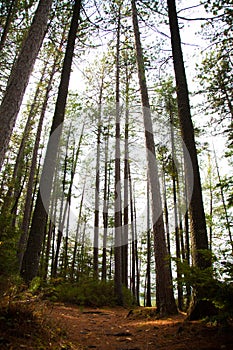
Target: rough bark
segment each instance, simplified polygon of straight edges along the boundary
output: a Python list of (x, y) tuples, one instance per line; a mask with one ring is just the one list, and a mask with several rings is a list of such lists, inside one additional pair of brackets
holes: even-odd
[[(189, 100), (189, 95), (182, 51), (176, 7), (175, 0), (167, 0), (171, 38), (172, 50), (177, 92), (178, 111), (181, 133), (187, 151), (184, 152), (184, 160), (188, 194), (190, 201), (189, 209), (190, 217), (190, 225), (192, 248), (192, 256), (193, 264), (201, 269), (210, 268), (211, 266), (211, 259), (208, 248), (208, 242), (206, 225), (204, 209), (202, 197), (202, 193), (200, 177), (197, 154), (194, 135), (194, 130), (191, 115)], [(202, 288), (197, 288), (194, 293), (193, 304), (189, 311), (190, 315), (195, 312), (195, 308), (198, 308), (201, 300), (203, 291)], [(189, 156), (192, 164), (192, 169), (190, 169)], [(203, 254), (204, 250), (207, 254)]]
[(161, 315), (178, 313), (173, 293), (172, 282), (172, 277), (170, 271), (168, 259), (168, 254), (165, 239), (165, 233), (164, 226), (162, 205), (160, 187), (158, 176), (158, 172), (155, 149), (151, 113), (148, 94), (145, 71), (142, 48), (139, 29), (135, 0), (132, 0), (132, 8), (134, 32), (135, 38), (137, 61), (139, 82), (140, 86), (141, 98), (143, 110), (143, 116), (145, 135), (147, 158), (148, 169), (152, 201), (152, 215), (154, 239), (157, 283), (156, 288), (157, 305), (158, 311)]
[(202, 267), (202, 268), (210, 266), (211, 262), (204, 259), (200, 251), (203, 249), (208, 249), (208, 245), (206, 225), (203, 203), (200, 176), (194, 134), (194, 130), (191, 116), (189, 100), (189, 94), (187, 84), (182, 51), (175, 2), (175, 0), (168, 0), (169, 23), (170, 23), (171, 38), (173, 58), (176, 81), (178, 108), (178, 113), (182, 137), (192, 163), (192, 169), (189, 168), (190, 164), (187, 158), (186, 152), (184, 152), (184, 158), (187, 182), (188, 194), (191, 199), (189, 208), (190, 214), (190, 226), (193, 251), (193, 261), (194, 265)]
[(25, 91), (37, 57), (45, 35), (47, 27), (48, 18), (53, 0), (40, 0), (38, 7), (35, 14), (30, 28), (17, 59), (12, 69), (8, 82), (5, 94), (0, 107), (0, 122), (1, 126), (0, 133), (0, 171), (2, 166), (16, 119), (22, 102)]

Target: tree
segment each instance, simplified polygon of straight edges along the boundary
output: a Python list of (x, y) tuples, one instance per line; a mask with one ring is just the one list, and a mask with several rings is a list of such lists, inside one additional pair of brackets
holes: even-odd
[(19, 0), (12, 0), (10, 4), (10, 6), (7, 15), (3, 31), (1, 36), (0, 43), (0, 52), (3, 49), (10, 27), (13, 17), (14, 13), (14, 10), (17, 4), (17, 1)]
[[(171, 41), (176, 84), (178, 108), (178, 113), (182, 137), (192, 163), (192, 170), (190, 166), (186, 152), (184, 154), (185, 167), (188, 190), (188, 195), (190, 199), (189, 211), (190, 215), (190, 224), (192, 247), (192, 252), (193, 264), (201, 269), (211, 268), (211, 260), (208, 247), (208, 242), (206, 225), (204, 209), (202, 197), (202, 192), (197, 154), (194, 135), (194, 130), (192, 122), (189, 100), (189, 95), (183, 58), (177, 15), (175, 0), (168, 0), (167, 3), (168, 7), (169, 21), (171, 36)], [(202, 297), (202, 290), (196, 290), (196, 293), (192, 308), (190, 311), (190, 318), (194, 309), (197, 308)], [(207, 252), (206, 255), (202, 251)]]
[(43, 202), (41, 190), (39, 189), (36, 202), (27, 246), (23, 261), (21, 273), (25, 281), (29, 282), (36, 276), (38, 271), (40, 254), (44, 237), (47, 214), (46, 208), (49, 207), (50, 196), (57, 155), (58, 147), (64, 119), (65, 109), (68, 91), (69, 81), (75, 44), (76, 35), (79, 24), (81, 4), (81, 0), (76, 0), (74, 5), (73, 12), (67, 43), (66, 51), (63, 63), (61, 78), (56, 105), (50, 135), (51, 136), (56, 130), (57, 134), (55, 140), (50, 137), (47, 148), (42, 175), (41, 176), (41, 183), (46, 184), (47, 193), (46, 194), (46, 198)]
[(150, 202), (150, 198), (149, 179), (147, 175), (147, 259), (146, 278), (146, 305), (147, 307), (151, 307), (152, 306), (151, 299), (151, 235), (150, 216), (150, 208), (151, 210)]
[(1, 126), (0, 133), (0, 170), (1, 170), (12, 132), (23, 98), (26, 88), (41, 46), (46, 32), (49, 13), (52, 5), (52, 0), (40, 0), (30, 28), (17, 59), (11, 72), (4, 97), (0, 106), (0, 122)]
[(142, 105), (145, 134), (148, 169), (152, 201), (152, 212), (153, 228), (155, 252), (156, 270), (157, 285), (156, 286), (156, 299), (158, 311), (161, 315), (168, 314), (173, 314), (177, 312), (172, 286), (172, 278), (169, 265), (167, 247), (166, 248), (162, 205), (161, 198), (157, 164), (156, 159), (154, 139), (151, 114), (145, 71), (145, 67), (140, 36), (137, 12), (135, 0), (132, 0), (132, 12), (136, 50), (138, 73)]
[(94, 259), (93, 263), (94, 269), (94, 274), (98, 279), (98, 272), (99, 266), (98, 268), (99, 240), (99, 203), (100, 181), (100, 157), (101, 135), (101, 127), (102, 119), (101, 121), (102, 107), (102, 97), (103, 93), (104, 77), (104, 72), (102, 72), (100, 84), (99, 99), (98, 103), (97, 120), (97, 140), (96, 161), (96, 169), (95, 190), (95, 202), (94, 223)]
[(121, 193), (121, 185), (120, 162), (120, 43), (121, 17), (122, 1), (118, 4), (117, 15), (117, 31), (116, 54), (116, 96), (115, 111), (116, 115), (115, 126), (115, 182), (114, 211), (115, 238), (114, 254), (115, 264), (115, 273), (114, 277), (115, 285), (115, 292), (117, 300), (118, 305), (123, 305), (122, 280), (122, 266), (121, 251), (122, 239), (121, 241), (122, 233), (122, 216)]

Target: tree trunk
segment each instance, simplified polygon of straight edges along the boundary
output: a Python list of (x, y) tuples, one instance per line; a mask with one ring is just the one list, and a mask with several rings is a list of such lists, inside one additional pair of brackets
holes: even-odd
[[(24, 163), (26, 145), (28, 141), (37, 110), (39, 97), (41, 92), (41, 85), (45, 77), (45, 73), (47, 65), (46, 63), (42, 70), (41, 77), (37, 85), (33, 100), (31, 104), (29, 112), (21, 140), (19, 148), (15, 162), (11, 181), (10, 181), (7, 192), (4, 199), (1, 210), (1, 216), (6, 217), (11, 212), (17, 211), (17, 207), (16, 202), (18, 196), (19, 196), (21, 185), (23, 175), (25, 167), (25, 161)], [(7, 226), (1, 228), (1, 234), (3, 234)], [(11, 215), (11, 221), (14, 222), (15, 220), (14, 215)]]
[(150, 218), (150, 194), (149, 183), (149, 179), (147, 176), (147, 260), (146, 279), (147, 280), (146, 287), (146, 301), (145, 306), (150, 307), (152, 306), (151, 299), (151, 237)]
[(125, 120), (125, 140), (124, 151), (125, 155), (124, 164), (124, 219), (123, 234), (122, 257), (122, 281), (126, 288), (128, 285), (128, 240), (129, 218), (129, 199), (128, 201), (129, 193), (129, 139), (129, 83), (129, 76), (127, 63), (128, 57), (127, 57), (125, 62), (126, 70), (125, 98), (126, 100), (125, 105), (126, 103)]
[(94, 254), (93, 261), (94, 277), (98, 279), (99, 265), (98, 259), (99, 257), (99, 203), (100, 181), (100, 157), (101, 135), (101, 126), (102, 120), (101, 122), (102, 106), (102, 98), (103, 90), (104, 76), (102, 76), (101, 79), (99, 94), (97, 124), (98, 122), (97, 129), (97, 139), (96, 160), (96, 167), (95, 188), (95, 201), (94, 222)]
[(15, 9), (17, 5), (18, 0), (12, 0), (10, 6), (7, 16), (3, 31), (2, 32), (1, 38), (0, 41), (0, 50), (1, 52), (5, 44), (6, 40), (10, 27), (14, 14)]
[(122, 261), (121, 257), (122, 245), (122, 219), (121, 196), (121, 186), (120, 163), (120, 75), (120, 38), (121, 16), (121, 5), (119, 5), (118, 14), (117, 33), (116, 56), (116, 104), (115, 139), (115, 185), (114, 210), (115, 232), (114, 259), (115, 259), (115, 274), (114, 278), (115, 284), (115, 293), (117, 300), (117, 305), (123, 305), (122, 280)]
[(177, 309), (173, 293), (172, 282), (172, 277), (170, 271), (168, 259), (168, 254), (165, 239), (165, 235), (160, 187), (158, 176), (158, 170), (155, 152), (154, 139), (150, 106), (146, 81), (144, 62), (139, 29), (136, 5), (135, 0), (132, 0), (132, 10), (134, 31), (136, 48), (139, 81), (143, 111), (146, 146), (148, 169), (152, 199), (152, 214), (156, 265), (157, 286), (156, 284), (157, 305), (158, 313), (162, 315), (167, 314), (173, 314), (177, 313)]
[(0, 108), (0, 123), (1, 127), (0, 132), (0, 171), (1, 169), (8, 146), (12, 132), (23, 98), (33, 67), (37, 57), (45, 35), (47, 27), (48, 18), (53, 0), (40, 0), (40, 1), (27, 36), (23, 44), (20, 52), (12, 70), (10, 76), (5, 93)]
[(187, 159), (187, 155), (184, 153), (185, 167), (187, 180), (188, 192), (190, 203), (189, 209), (191, 222), (191, 236), (193, 247), (193, 259), (194, 265), (204, 268), (211, 266), (211, 261), (204, 258), (200, 251), (202, 249), (208, 250), (208, 244), (205, 217), (202, 198), (202, 194), (199, 170), (194, 134), (194, 130), (191, 117), (189, 100), (189, 96), (183, 59), (177, 16), (175, 2), (175, 0), (168, 0), (169, 21), (170, 25), (173, 58), (177, 89), (178, 111), (179, 118), (182, 136), (184, 142), (192, 162), (192, 170), (187, 168), (190, 165)]
[(42, 192), (40, 187), (37, 198), (35, 208), (33, 215), (31, 228), (27, 248), (24, 256), (22, 269), (21, 273), (25, 281), (29, 282), (37, 275), (42, 244), (44, 235), (47, 212), (49, 206), (52, 184), (56, 162), (59, 143), (62, 130), (62, 124), (64, 120), (65, 109), (68, 91), (69, 81), (75, 44), (76, 35), (79, 23), (81, 4), (81, 0), (76, 0), (74, 5), (73, 16), (71, 22), (66, 51), (64, 59), (63, 66), (57, 100), (50, 135), (52, 135), (56, 130), (56, 137), (50, 138), (48, 144), (44, 165), (41, 177), (41, 183), (44, 187), (45, 194)]
[(109, 172), (108, 170), (108, 166), (109, 140), (109, 136), (110, 120), (109, 122), (105, 141), (105, 158), (104, 165), (105, 169), (104, 172), (104, 193), (103, 214), (103, 226), (104, 230), (103, 239), (103, 247), (102, 268), (102, 280), (106, 281), (107, 275), (107, 243), (108, 223), (108, 211), (109, 205), (110, 185), (110, 165), (109, 168)]
[(75, 244), (73, 252), (73, 256), (71, 268), (71, 280), (75, 279), (74, 278), (75, 272), (75, 265), (77, 254), (78, 243), (79, 241), (80, 230), (82, 215), (82, 211), (84, 198), (85, 188), (85, 182), (84, 184), (81, 199), (79, 209), (79, 214), (77, 224), (75, 239)]
[(132, 243), (131, 245), (132, 249), (131, 256), (131, 288), (135, 301), (136, 299), (136, 261), (135, 242), (135, 232), (134, 217), (134, 213), (133, 194), (133, 189), (131, 175), (130, 169), (130, 165), (128, 163), (128, 168), (129, 186), (130, 206), (130, 215), (131, 235), (131, 239)]
[[(170, 29), (174, 68), (176, 81), (178, 108), (178, 113), (182, 137), (187, 150), (184, 151), (185, 172), (186, 172), (188, 195), (190, 199), (189, 211), (190, 215), (190, 224), (192, 248), (192, 254), (193, 264), (201, 269), (203, 269), (211, 267), (211, 258), (210, 254), (203, 254), (203, 251), (209, 252), (208, 247), (208, 242), (206, 225), (204, 209), (202, 197), (202, 193), (197, 154), (194, 136), (194, 130), (192, 122), (190, 109), (188, 88), (187, 84), (182, 51), (176, 8), (175, 0), (167, 0), (168, 8)], [(198, 306), (198, 302), (201, 298), (202, 292), (201, 288), (195, 291), (195, 301), (193, 304), (193, 310)], [(192, 164), (192, 169), (190, 169), (189, 156)]]
[[(134, 196), (134, 221), (135, 231), (134, 229), (135, 235), (135, 239), (134, 243), (135, 249), (135, 257), (136, 275), (136, 302), (139, 307), (140, 305), (140, 278), (139, 263), (138, 248), (138, 244), (137, 227), (137, 220), (136, 205), (135, 194)], [(135, 189), (134, 192), (135, 193)]]
[(228, 231), (230, 246), (231, 244), (231, 252), (233, 256), (233, 241), (231, 229), (231, 225), (230, 218), (227, 211), (227, 207), (222, 184), (222, 180), (220, 174), (219, 167), (215, 150), (214, 151), (214, 155), (216, 167), (218, 179), (220, 186), (220, 191), (221, 195), (222, 203), (224, 210), (225, 217), (226, 221), (226, 227)]

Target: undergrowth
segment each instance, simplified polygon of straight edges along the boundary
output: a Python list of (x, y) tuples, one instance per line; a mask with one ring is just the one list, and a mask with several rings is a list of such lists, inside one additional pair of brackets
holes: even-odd
[[(42, 288), (43, 296), (47, 298), (52, 301), (61, 302), (65, 302), (74, 304), (82, 306), (94, 307), (98, 307), (107, 306), (113, 307), (117, 305), (117, 301), (115, 297), (114, 290), (114, 282), (112, 281), (105, 282), (92, 279), (87, 279), (82, 281), (74, 283), (67, 281), (58, 281), (60, 282), (53, 281)], [(133, 297), (131, 293), (127, 288), (123, 288), (124, 300), (124, 307), (132, 307), (134, 303)]]
[(8, 349), (17, 350), (21, 348), (45, 350), (49, 348), (52, 349), (61, 349), (60, 345), (62, 342), (57, 333), (51, 325), (47, 324), (45, 319), (40, 311), (39, 312), (33, 303), (22, 300), (13, 301), (0, 305), (0, 348), (3, 350)]

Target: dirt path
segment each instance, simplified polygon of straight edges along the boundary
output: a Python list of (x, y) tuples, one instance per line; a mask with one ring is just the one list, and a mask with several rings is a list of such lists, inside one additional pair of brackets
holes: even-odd
[(170, 350), (231, 350), (233, 347), (233, 334), (228, 330), (220, 330), (215, 326), (211, 324), (205, 325), (199, 322), (184, 322), (184, 315), (179, 315), (165, 320), (155, 320), (146, 317), (132, 315), (127, 317), (129, 311), (122, 308), (84, 309), (74, 306), (59, 304), (54, 304), (45, 311), (46, 316), (54, 325), (58, 329), (64, 330), (67, 340), (70, 346), (65, 349), (79, 350), (83, 349), (114, 350), (153, 350), (157, 349)]

